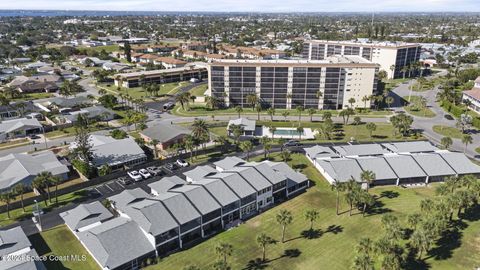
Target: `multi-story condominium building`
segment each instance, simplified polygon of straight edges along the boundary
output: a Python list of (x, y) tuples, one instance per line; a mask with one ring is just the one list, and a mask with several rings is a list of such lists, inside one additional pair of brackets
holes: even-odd
[(209, 77), (209, 88), (207, 94), (222, 100), (226, 106), (251, 106), (247, 100), (249, 95), (255, 94), (265, 107), (289, 109), (301, 106), (305, 108), (326, 109), (342, 109), (351, 105), (347, 102), (352, 98), (356, 99), (352, 107), (370, 107), (370, 103), (362, 101), (363, 97), (372, 95), (376, 89), (378, 65), (358, 56), (333, 56), (323, 60), (220, 60), (211, 62), (208, 67)]
[(201, 80), (206, 79), (207, 75), (207, 71), (205, 67), (201, 66), (193, 65), (189, 65), (183, 67), (167, 69), (155, 70), (126, 73), (114, 74), (114, 80), (115, 85), (127, 88), (136, 87), (140, 86), (142, 83), (149, 84), (157, 84), (183, 81), (187, 81), (193, 78)]
[(380, 65), (380, 69), (386, 71), (389, 78), (397, 78), (403, 76), (404, 71), (407, 77), (415, 72), (411, 71), (405, 71), (404, 67), (408, 66), (412, 63), (419, 62), (421, 50), (421, 45), (417, 44), (384, 42), (374, 42), (370, 43), (351, 41), (335, 41), (311, 40), (304, 43), (302, 54), (303, 58), (311, 60), (322, 60), (333, 55), (347, 56), (352, 55), (360, 56), (364, 58)]

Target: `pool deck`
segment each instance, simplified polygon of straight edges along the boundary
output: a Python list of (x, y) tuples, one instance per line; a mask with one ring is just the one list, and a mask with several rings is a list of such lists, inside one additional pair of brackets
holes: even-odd
[[(297, 139), (304, 139), (306, 140), (315, 139), (315, 135), (318, 131), (314, 131), (310, 128), (304, 128), (304, 132), (300, 137), (297, 133), (297, 132), (296, 128), (280, 127), (278, 127), (276, 131), (277, 132), (274, 132), (273, 138)], [(272, 137), (272, 133), (269, 131), (269, 127), (263, 125), (260, 130), (256, 130), (261, 132), (256, 132), (256, 136), (260, 137), (265, 136)], [(277, 134), (278, 131), (292, 131), (297, 134)]]

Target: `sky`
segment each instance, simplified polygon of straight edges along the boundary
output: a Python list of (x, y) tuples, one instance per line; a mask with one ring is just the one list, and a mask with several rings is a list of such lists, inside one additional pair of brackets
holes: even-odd
[(221, 0), (182, 0), (178, 1), (172, 0), (15, 0), (0, 0), (0, 9), (10, 9), (71, 10), (108, 10), (131, 11), (220, 11), (277, 12), (385, 12), (407, 11), (416, 12), (460, 12), (464, 11), (475, 12), (480, 12), (480, 0), (333, 0)]

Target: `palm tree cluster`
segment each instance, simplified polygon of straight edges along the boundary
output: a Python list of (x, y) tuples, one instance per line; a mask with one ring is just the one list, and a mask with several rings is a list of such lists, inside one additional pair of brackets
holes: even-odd
[(368, 192), (368, 188), (375, 178), (375, 174), (368, 170), (361, 173), (361, 179), (366, 186), (366, 189), (362, 189), (361, 185), (353, 178), (349, 181), (345, 182), (335, 181), (332, 185), (332, 189), (336, 191), (336, 212), (339, 216), (340, 194), (343, 194), (344, 199), (348, 203), (349, 207), (349, 214), (351, 217), (354, 207), (361, 210), (363, 216), (365, 216), (367, 209), (375, 204), (375, 197)]
[[(380, 259), (382, 269), (390, 270), (404, 269), (409, 260), (424, 260), (423, 255), (428, 254), (438, 241), (448, 232), (458, 230), (457, 225), (453, 218), (455, 212), (458, 219), (462, 219), (463, 214), (471, 213), (477, 209), (480, 196), (480, 183), (479, 179), (472, 175), (465, 175), (460, 177), (456, 176), (447, 177), (444, 183), (436, 187), (436, 192), (437, 196), (433, 199), (428, 198), (420, 201), (420, 212), (413, 213), (407, 216), (406, 221), (407, 227), (402, 228), (397, 217), (389, 213), (382, 216), (382, 223), (385, 233), (376, 242), (368, 238), (361, 238), (356, 248), (356, 255), (353, 262), (352, 269), (374, 269), (375, 261)], [(416, 254), (416, 257), (410, 257), (409, 254)]]

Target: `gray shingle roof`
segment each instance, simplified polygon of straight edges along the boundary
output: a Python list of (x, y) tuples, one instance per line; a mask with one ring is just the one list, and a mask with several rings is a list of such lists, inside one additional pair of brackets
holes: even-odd
[(383, 146), (389, 150), (396, 153), (410, 153), (429, 152), (433, 152), (439, 149), (433, 145), (429, 142), (427, 141), (413, 141), (411, 142), (406, 142), (386, 143), (382, 143), (382, 147)]
[(385, 156), (385, 159), (397, 175), (400, 178), (423, 177), (427, 176), (420, 166), (416, 162), (411, 156), (407, 155), (392, 155), (390, 156)]
[(371, 171), (375, 173), (376, 179), (374, 180), (382, 180), (397, 179), (397, 175), (395, 173), (390, 167), (383, 157), (363, 157), (365, 158), (360, 158), (356, 159), (358, 162), (363, 171), (367, 171), (367, 170)]
[(456, 175), (455, 171), (450, 167), (446, 161), (442, 159), (440, 155), (436, 154), (416, 154), (412, 156), (425, 172), (426, 172), (428, 176), (439, 176)]
[(136, 188), (134, 189), (126, 189), (120, 193), (116, 195), (109, 197), (109, 201), (110, 199), (114, 203), (116, 208), (122, 209), (132, 203), (140, 201), (150, 197), (150, 195), (140, 188)]
[(230, 156), (232, 157), (227, 157), (219, 161), (215, 162), (214, 161), (214, 165), (223, 170), (227, 170), (239, 165), (247, 163), (244, 160), (235, 156)]
[(315, 146), (307, 148), (304, 148), (305, 151), (308, 156), (312, 159), (319, 157), (319, 158), (326, 157), (338, 157), (338, 156), (331, 148), (323, 146), (315, 145)]
[[(5, 270), (46, 270), (46, 269), (42, 262), (37, 260), (0, 260), (0, 269)], [(38, 256), (37, 252), (33, 249), (28, 252), (25, 254), (21, 254), (23, 255), (30, 256), (30, 258), (34, 258)]]
[(152, 234), (154, 237), (178, 227), (178, 224), (161, 202), (154, 199), (147, 199), (132, 204), (124, 209), (123, 212), (129, 216), (133, 220), (138, 223), (141, 228), (148, 233)]
[(113, 269), (144, 255), (154, 252), (154, 248), (136, 223), (127, 219), (119, 217), (108, 221), (83, 232), (78, 233), (80, 240), (94, 256), (97, 262), (99, 262), (102, 267), (108, 267), (109, 269)]
[(271, 186), (271, 183), (261, 174), (254, 168), (250, 166), (237, 166), (227, 171), (230, 172), (234, 172), (239, 173), (241, 177), (247, 181), (252, 186), (258, 191), (260, 191), (266, 188)]
[(457, 174), (476, 174), (480, 173), (480, 166), (477, 165), (473, 163), (467, 158), (465, 154), (456, 152), (446, 152), (444, 153), (440, 153), (441, 157), (455, 170)]
[(23, 230), (20, 226), (18, 226), (11, 229), (5, 230), (0, 230), (0, 257), (10, 254), (23, 249), (31, 247), (31, 244)]
[(287, 187), (289, 187), (308, 181), (308, 178), (303, 174), (299, 173), (295, 171), (289, 166), (284, 162), (266, 162), (267, 164), (273, 168), (276, 172), (280, 173), (285, 176), (288, 180), (287, 183)]
[(42, 126), (37, 119), (18, 118), (20, 119), (18, 119), (8, 120), (0, 122), (0, 134), (3, 133), (11, 133), (17, 131), (27, 130), (34, 129), (40, 129), (43, 127)]
[(93, 224), (97, 222), (102, 222), (113, 217), (113, 214), (108, 211), (99, 201), (97, 201), (87, 204), (82, 204), (73, 209), (67, 211), (59, 214), (68, 226), (73, 230), (76, 230), (83, 227)]
[(148, 185), (151, 189), (152, 190), (158, 193), (164, 193), (175, 187), (177, 187), (186, 184), (186, 182), (178, 176), (174, 175), (169, 177), (164, 177), (160, 180), (149, 184)]
[(158, 195), (160, 196), (155, 196), (155, 199), (162, 201), (169, 211), (174, 216), (178, 223), (182, 225), (187, 223), (198, 218), (200, 218), (200, 214), (198, 212), (186, 198), (183, 194), (177, 193), (167, 192), (169, 193), (162, 193)]
[(340, 159), (322, 160), (317, 160), (317, 163), (321, 165), (327, 172), (331, 176), (337, 181), (341, 182), (345, 182), (350, 181), (353, 177), (357, 182), (361, 181), (360, 177), (362, 170), (355, 159), (339, 158)]
[(277, 171), (272, 169), (267, 163), (263, 162), (255, 164), (252, 166), (264, 177), (272, 184), (276, 184), (282, 182), (286, 180), (286, 176), (284, 174), (280, 173)]
[(387, 150), (383, 149), (381, 145), (377, 144), (358, 144), (356, 145), (350, 145), (334, 146), (333, 149), (342, 156), (357, 156), (376, 155), (380, 155), (388, 152)]
[(170, 192), (176, 192), (183, 193), (187, 198), (202, 215), (204, 215), (214, 211), (219, 210), (221, 206), (214, 199), (206, 190), (199, 186), (189, 185), (185, 185), (171, 190)]
[(228, 205), (234, 202), (239, 200), (236, 194), (224, 183), (219, 179), (200, 179), (192, 183), (194, 185), (203, 186), (223, 207)]
[(10, 154), (6, 156), (0, 157), (0, 189), (4, 189), (9, 188), (20, 182), (23, 182), (27, 184), (31, 183), (36, 175), (44, 171), (51, 172), (55, 177), (69, 172), (68, 167), (61, 163), (52, 151), (46, 151), (38, 154), (31, 155), (29, 154)]
[(242, 178), (239, 174), (235, 173), (219, 173), (214, 175), (206, 177), (208, 179), (220, 179), (236, 194), (241, 198), (244, 198), (256, 193), (256, 190), (251, 187), (249, 183)]
[(200, 179), (211, 174), (213, 174), (217, 172), (214, 168), (208, 165), (203, 165), (205, 166), (198, 166), (192, 170), (182, 173), (193, 181)]
[(142, 134), (152, 139), (156, 139), (157, 140), (161, 143), (170, 141), (171, 140), (180, 135), (186, 135), (191, 133), (191, 131), (187, 129), (180, 126), (170, 124), (160, 123), (151, 126), (140, 132)]

